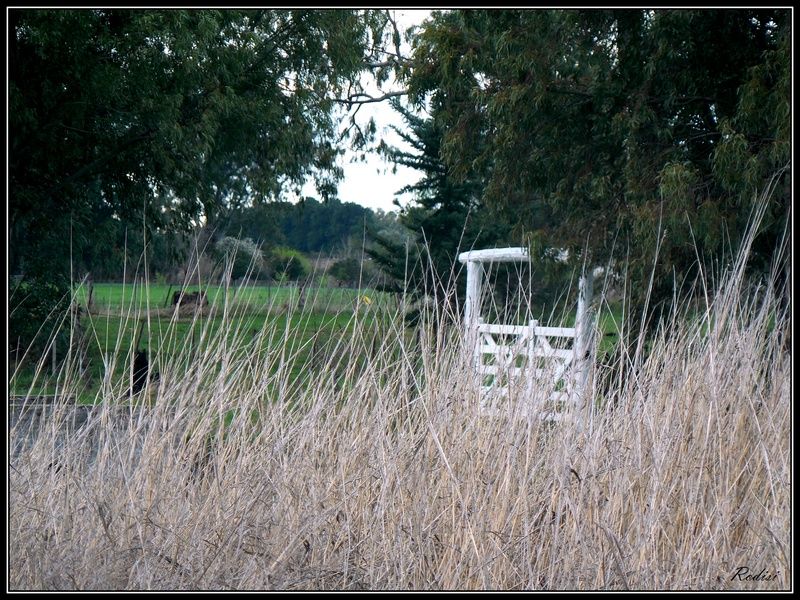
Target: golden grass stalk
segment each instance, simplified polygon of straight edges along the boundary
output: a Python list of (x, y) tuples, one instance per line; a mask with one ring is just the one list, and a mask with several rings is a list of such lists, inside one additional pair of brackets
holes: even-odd
[[(239, 329), (235, 307), (224, 307), (227, 335), (211, 335), (199, 352), (181, 348), (160, 358), (161, 379), (149, 385), (149, 402), (125, 408), (124, 383), (109, 381), (86, 424), (68, 428), (72, 408), (58, 403), (28, 438), (21, 422), (10, 430), (9, 519), (9, 587), (20, 589), (783, 589), (791, 585), (790, 361), (782, 342), (791, 324), (772, 282), (752, 290), (738, 267), (709, 296), (698, 323), (684, 306), (660, 329), (647, 356), (621, 380), (595, 372), (593, 390), (606, 390), (583, 427), (484, 414), (459, 332), (457, 314), (426, 319), (419, 335), (407, 333), (400, 314), (389, 315), (380, 326), (357, 313), (341, 337), (319, 341), (313, 370), (301, 384), (290, 373), (296, 346), (270, 320), (256, 336)], [(69, 369), (58, 379), (62, 396), (80, 384)], [(737, 580), (742, 567), (769, 580)]]

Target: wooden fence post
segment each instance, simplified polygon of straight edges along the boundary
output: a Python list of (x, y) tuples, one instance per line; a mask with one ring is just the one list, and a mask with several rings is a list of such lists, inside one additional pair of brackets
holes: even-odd
[(87, 309), (87, 313), (91, 313), (93, 309), (93, 294), (94, 290), (93, 281), (91, 278), (88, 281), (88, 288)]

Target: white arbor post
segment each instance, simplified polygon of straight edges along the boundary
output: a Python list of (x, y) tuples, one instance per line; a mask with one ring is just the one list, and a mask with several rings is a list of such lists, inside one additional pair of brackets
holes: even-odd
[(579, 287), (575, 327), (576, 333), (574, 348), (575, 384), (573, 390), (573, 405), (582, 414), (587, 407), (583, 405), (590, 372), (594, 324), (590, 310), (593, 292), (593, 269), (589, 268), (584, 272), (579, 281)]
[(467, 261), (467, 282), (465, 308), (465, 313), (464, 317), (466, 326), (468, 331), (473, 331), (480, 315), (483, 272), (483, 267), (481, 263), (477, 261)]

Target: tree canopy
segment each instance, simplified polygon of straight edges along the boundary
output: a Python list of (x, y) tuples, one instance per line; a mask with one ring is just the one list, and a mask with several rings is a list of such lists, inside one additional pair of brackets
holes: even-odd
[(434, 13), (416, 39), (409, 84), (415, 102), (428, 101), (444, 133), (441, 153), (454, 178), (484, 181), (483, 200), (519, 216), (520, 226), (534, 231), (540, 244), (570, 250), (570, 257), (582, 259), (587, 248), (593, 262), (602, 264), (612, 253), (630, 257), (633, 273), (642, 278), (651, 267), (659, 235), (662, 245), (656, 280), (664, 297), (672, 291), (672, 271), (689, 272), (698, 251), (703, 260), (719, 256), (730, 241), (739, 239), (749, 215), (753, 196), (774, 173), (784, 173), (783, 184), (773, 198), (761, 243), (769, 254), (789, 212), (791, 14), (785, 10), (635, 10), (465, 10)]
[[(629, 259), (635, 290), (644, 292), (657, 247), (655, 297), (668, 298), (673, 292), (673, 272), (690, 276), (698, 261), (717, 258), (743, 235), (755, 193), (776, 175), (779, 181), (754, 249), (756, 268), (765, 268), (791, 209), (791, 12), (784, 9), (664, 10), (466, 10), (435, 12), (413, 37), (410, 61), (400, 56), (400, 34), (387, 11), (331, 10), (251, 10), (11, 9), (8, 14), (9, 274), (61, 284), (72, 257), (113, 267), (133, 228), (144, 245), (205, 222), (210, 227), (238, 213), (246, 230), (251, 203), (278, 199), (312, 177), (324, 199), (334, 198), (346, 137), (362, 145), (375, 128), (344, 125), (338, 108), (396, 97), (400, 91), (371, 97), (359, 83), (366, 69), (384, 82), (391, 72), (404, 75), (412, 103), (429, 105), (430, 121), (405, 112), (407, 129), (399, 133), (414, 151), (387, 150), (394, 162), (419, 169), (425, 178), (408, 188), (418, 196), (400, 219), (428, 246), (443, 280), (457, 249), (494, 239), (529, 239), (541, 257), (551, 248), (566, 249), (570, 258), (602, 264), (611, 257)], [(361, 216), (348, 205), (335, 205), (344, 227), (333, 236), (310, 236), (328, 226), (318, 205), (312, 201), (291, 228), (310, 235), (290, 243), (309, 249), (324, 248)], [(262, 230), (281, 233), (265, 212)], [(163, 235), (146, 239), (148, 229)]]
[(359, 75), (381, 56), (388, 18), (380, 11), (312, 10), (9, 10), (9, 168), (10, 272), (34, 272), (40, 264), (53, 271), (55, 259), (69, 258), (70, 239), (76, 250), (93, 242), (95, 231), (110, 220), (175, 228), (245, 199), (274, 199), (291, 186), (297, 188), (311, 175), (323, 195), (335, 195), (335, 182), (341, 175), (334, 161), (341, 149), (336, 105), (359, 89)]

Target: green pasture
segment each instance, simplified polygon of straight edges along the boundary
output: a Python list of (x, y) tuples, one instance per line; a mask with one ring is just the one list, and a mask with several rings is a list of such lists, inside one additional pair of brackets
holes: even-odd
[[(123, 311), (147, 307), (151, 309), (171, 307), (173, 294), (182, 289), (181, 286), (157, 283), (146, 284), (94, 283), (91, 288), (84, 285), (76, 288), (76, 299), (80, 304), (85, 305), (91, 292), (93, 310)], [(183, 288), (187, 294), (203, 289), (211, 305), (221, 307), (227, 297), (229, 307), (247, 308), (250, 312), (273, 312), (296, 306), (300, 299), (301, 289), (296, 286), (276, 286), (260, 285), (232, 286), (227, 289), (220, 285), (204, 284), (200, 285), (194, 284)], [(362, 290), (315, 285), (306, 287), (304, 291), (305, 309), (322, 312), (336, 312), (354, 308), (359, 302), (386, 308), (394, 302), (390, 295), (369, 289)]]
[[(79, 286), (75, 291), (76, 302), (85, 308), (91, 292), (91, 310), (84, 310), (80, 318), (79, 330), (85, 341), (84, 369), (78, 394), (81, 402), (93, 402), (105, 377), (116, 383), (130, 377), (130, 367), (136, 348), (147, 350), (152, 369), (159, 370), (161, 365), (174, 369), (176, 360), (184, 360), (187, 370), (192, 356), (201, 356), (211, 344), (219, 345), (222, 334), (228, 342), (253, 353), (280, 349), (291, 367), (290, 377), (298, 380), (314, 368), (311, 362), (318, 362), (322, 347), (342, 337), (355, 321), (355, 315), (368, 328), (379, 330), (378, 324), (392, 313), (396, 301), (389, 295), (371, 290), (310, 286), (304, 290), (304, 306), (299, 308), (300, 289), (293, 286), (238, 286), (227, 289), (218, 285), (204, 285), (210, 306), (198, 313), (189, 308), (176, 313), (171, 301), (179, 286), (164, 284), (136, 285), (116, 283), (94, 283), (90, 292), (88, 286)], [(10, 391), (12, 395), (48, 395), (54, 393), (57, 370), (52, 368), (52, 357), (48, 354), (38, 375), (31, 356), (19, 369), (15, 364), (11, 369)], [(201, 286), (186, 286), (186, 294), (198, 290)], [(65, 356), (57, 356), (56, 365), (64, 360)]]
[[(84, 367), (78, 394), (81, 402), (94, 403), (104, 378), (118, 383), (129, 379), (133, 355), (137, 347), (147, 350), (152, 369), (174, 368), (177, 360), (187, 370), (191, 368), (191, 356), (201, 356), (211, 344), (219, 345), (221, 336), (237, 344), (241, 351), (255, 353), (280, 351), (287, 356), (291, 379), (299, 382), (319, 368), (322, 349), (334, 341), (348, 337), (348, 328), (354, 327), (354, 314), (373, 338), (379, 339), (384, 325), (397, 308), (392, 296), (369, 290), (364, 291), (340, 288), (310, 287), (306, 289), (305, 310), (296, 310), (300, 292), (295, 286), (250, 286), (227, 290), (220, 286), (204, 285), (211, 305), (209, 309), (197, 313), (190, 311), (175, 313), (170, 300), (179, 287), (162, 284), (130, 285), (114, 283), (96, 283), (92, 292), (92, 309), (81, 316), (80, 328), (86, 339)], [(29, 390), (44, 395), (53, 393), (55, 373), (48, 358), (38, 378), (30, 364), (12, 373), (10, 389), (13, 395), (25, 395)], [(618, 329), (622, 319), (621, 307), (602, 310), (599, 316), (599, 356), (609, 353), (618, 340)], [(560, 322), (548, 321), (548, 325), (573, 326), (575, 314), (567, 314)], [(76, 290), (77, 301), (85, 306), (88, 298), (88, 288), (82, 287)], [(199, 287), (187, 286), (186, 292), (196, 291)], [(226, 294), (228, 299), (227, 311), (223, 309)]]
[[(348, 337), (347, 333), (355, 324), (354, 313), (350, 312), (333, 313), (296, 312), (292, 314), (259, 314), (245, 313), (231, 318), (218, 313), (207, 317), (200, 314), (175, 319), (171, 316), (138, 314), (129, 316), (106, 314), (92, 314), (83, 317), (81, 326), (87, 337), (84, 364), (86, 368), (80, 380), (78, 396), (81, 403), (93, 403), (105, 377), (110, 377), (115, 386), (129, 378), (137, 337), (139, 349), (147, 350), (151, 369), (155, 371), (169, 370), (174, 373), (176, 369), (190, 371), (195, 357), (203, 356), (206, 351), (217, 352), (226, 342), (238, 356), (245, 352), (255, 354), (279, 350), (283, 353), (282, 365), (290, 369), (290, 380), (299, 382), (313, 370), (323, 351), (337, 340)], [(51, 395), (55, 387), (55, 376), (48, 357), (38, 378), (30, 365), (12, 373), (11, 395), (25, 395), (30, 389), (33, 395)], [(384, 315), (362, 310), (357, 317), (367, 329), (380, 330)]]

